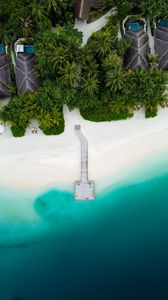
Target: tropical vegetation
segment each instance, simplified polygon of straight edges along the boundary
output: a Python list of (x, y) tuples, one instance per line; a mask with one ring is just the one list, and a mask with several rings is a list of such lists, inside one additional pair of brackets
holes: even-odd
[(135, 71), (124, 69), (124, 56), (126, 51), (130, 46), (131, 42), (127, 37), (118, 38), (118, 24), (129, 14), (134, 14), (149, 18), (154, 22), (160, 17), (166, 17), (165, 13), (168, 9), (168, 3), (164, 0), (108, 0), (108, 5), (117, 7), (117, 15), (109, 18), (109, 22), (100, 30), (92, 34), (86, 45), (82, 46), (82, 33), (74, 28), (73, 9), (74, 2), (70, 0), (8, 0), (8, 6), (5, 0), (1, 0), (0, 13), (0, 41), (11, 47), (16, 39), (21, 37), (34, 39), (37, 61), (37, 72), (41, 79), (41, 86), (35, 94), (17, 95), (13, 79), (13, 97), (0, 111), (0, 118), (2, 122), (10, 125), (14, 136), (23, 136), (32, 119), (36, 119), (42, 131), (46, 134), (61, 134), (64, 130), (64, 123), (63, 108), (65, 104), (71, 110), (77, 107), (84, 118), (95, 122), (126, 119), (132, 117), (135, 110), (144, 107), (146, 118), (156, 116), (159, 105), (163, 107), (167, 101), (166, 92), (167, 74), (158, 68), (158, 56), (148, 55), (149, 66), (148, 70), (139, 69)]

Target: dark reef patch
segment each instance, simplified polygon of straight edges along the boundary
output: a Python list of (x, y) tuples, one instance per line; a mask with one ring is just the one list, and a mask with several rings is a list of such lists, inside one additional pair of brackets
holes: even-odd
[(65, 192), (56, 190), (53, 189), (41, 195), (36, 199), (34, 203), (34, 207), (38, 215), (42, 218), (48, 221), (53, 221), (53, 220), (58, 222), (63, 219), (64, 219), (64, 221), (72, 218), (72, 213), (74, 201), (73, 195), (70, 193)]

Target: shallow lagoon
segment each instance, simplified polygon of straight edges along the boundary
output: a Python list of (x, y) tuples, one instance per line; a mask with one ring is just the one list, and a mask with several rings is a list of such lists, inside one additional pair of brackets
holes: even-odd
[(167, 156), (162, 156), (160, 162), (157, 155), (146, 167), (146, 163), (137, 167), (136, 180), (129, 180), (105, 190), (97, 196), (96, 201), (86, 202), (75, 202), (72, 193), (51, 189), (39, 194), (39, 191), (32, 192), (1, 189), (1, 215), (0, 234), (1, 238), (0, 259), (0, 300), (9, 300), (18, 297), (25, 300), (65, 300), (69, 299), (75, 300), (142, 299), (152, 299), (163, 300), (168, 299), (167, 281), (168, 277), (168, 191), (167, 187), (168, 177)]

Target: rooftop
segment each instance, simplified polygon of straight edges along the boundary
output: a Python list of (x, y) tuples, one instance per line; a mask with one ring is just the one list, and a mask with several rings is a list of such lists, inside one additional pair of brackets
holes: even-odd
[(93, 8), (97, 8), (102, 7), (104, 6), (106, 1), (104, 0), (76, 0), (74, 9), (75, 17), (78, 19), (80, 19), (88, 21), (89, 17), (90, 9)]
[(160, 24), (162, 24), (160, 21), (156, 29), (155, 30), (155, 50), (156, 52), (159, 56), (159, 67), (164, 70), (168, 70), (168, 26), (162, 25)]
[(35, 67), (36, 59), (35, 55), (34, 54), (30, 54), (23, 52), (25, 53), (18, 53), (16, 57), (16, 68), (15, 66), (16, 81), (17, 89), (19, 94), (32, 93), (34, 93), (38, 88), (40, 84), (40, 81), (37, 75)]
[(9, 67), (8, 60), (6, 53), (1, 51), (0, 54), (0, 99), (10, 98), (9, 97), (11, 96), (10, 92), (11, 84), (11, 79)]
[(149, 52), (149, 39), (146, 33), (143, 29), (133, 30), (131, 28), (127, 30), (126, 31), (125, 35), (129, 37), (131, 40), (132, 41), (131, 46), (126, 52), (124, 61), (125, 67), (127, 70), (130, 69), (135, 70), (141, 68), (147, 69), (149, 64), (148, 63), (147, 59), (147, 55)]

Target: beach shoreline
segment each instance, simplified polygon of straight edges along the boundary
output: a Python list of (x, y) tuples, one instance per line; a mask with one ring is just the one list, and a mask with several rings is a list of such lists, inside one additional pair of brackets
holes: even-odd
[(115, 184), (122, 179), (124, 173), (127, 175), (132, 168), (155, 153), (164, 152), (168, 149), (168, 141), (167, 137), (168, 131), (168, 109), (160, 109), (157, 117), (153, 119), (145, 119), (143, 111), (136, 112), (132, 119), (123, 121), (95, 123), (87, 121), (82, 118), (77, 110), (70, 113), (66, 107), (64, 111), (66, 128), (64, 133), (59, 136), (44, 136), (38, 128), (38, 135), (31, 135), (31, 126), (27, 131), (25, 137), (19, 138), (13, 138), (8, 127), (0, 137), (1, 143), (0, 154), (0, 159), (1, 177), (0, 186), (19, 189), (34, 190), (44, 189), (50, 187), (54, 187), (59, 189), (70, 190), (73, 188), (74, 181), (80, 179), (80, 144), (73, 130), (75, 124), (81, 124), (82, 130), (88, 140), (89, 150), (89, 178), (98, 183), (96, 188), (98, 192), (104, 189), (111, 184)]

